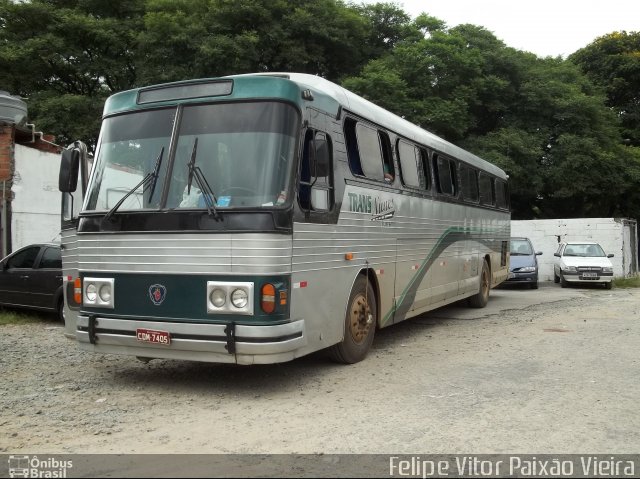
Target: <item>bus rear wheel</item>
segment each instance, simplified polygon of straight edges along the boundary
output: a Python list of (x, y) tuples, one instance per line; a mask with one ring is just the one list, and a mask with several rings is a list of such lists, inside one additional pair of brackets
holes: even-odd
[(489, 266), (486, 260), (484, 260), (480, 276), (480, 280), (479, 289), (478, 293), (468, 298), (468, 305), (475, 308), (481, 308), (485, 307), (488, 302), (489, 295), (490, 289), (490, 271)]
[(359, 276), (354, 285), (349, 298), (344, 325), (344, 336), (341, 342), (329, 348), (330, 357), (337, 362), (351, 364), (361, 361), (365, 358), (373, 342), (377, 320), (377, 313), (375, 293), (371, 285), (365, 276)]

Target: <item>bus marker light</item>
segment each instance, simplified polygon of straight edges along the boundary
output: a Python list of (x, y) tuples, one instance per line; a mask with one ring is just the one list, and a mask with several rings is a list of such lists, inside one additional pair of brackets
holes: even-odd
[(303, 281), (295, 283), (293, 285), (294, 290), (295, 289), (299, 288), (303, 288), (307, 287), (307, 281)]
[(286, 305), (287, 303), (287, 291), (280, 291), (280, 305)]
[(354, 259), (354, 254), (352, 253), (346, 253), (345, 255), (345, 259), (349, 261)]

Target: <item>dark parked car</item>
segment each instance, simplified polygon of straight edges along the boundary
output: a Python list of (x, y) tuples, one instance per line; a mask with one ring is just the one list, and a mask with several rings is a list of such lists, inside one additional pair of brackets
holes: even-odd
[(517, 283), (522, 284), (526, 284), (534, 289), (538, 289), (538, 265), (537, 256), (542, 255), (542, 252), (535, 252), (531, 241), (525, 237), (512, 237), (510, 241), (510, 269), (507, 284)]
[(34, 244), (22, 248), (3, 259), (0, 263), (0, 305), (10, 307), (36, 309), (37, 310), (55, 312), (60, 320), (64, 322), (63, 311), (62, 268), (60, 246), (56, 244)]

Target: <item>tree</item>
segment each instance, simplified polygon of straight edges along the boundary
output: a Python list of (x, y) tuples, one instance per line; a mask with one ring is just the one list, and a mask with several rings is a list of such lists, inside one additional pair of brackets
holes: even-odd
[(107, 96), (115, 92), (146, 85), (194, 78), (263, 71), (296, 71), (320, 75), (332, 80), (355, 74), (372, 58), (391, 49), (409, 33), (409, 17), (392, 4), (380, 4), (363, 7), (345, 4), (340, 0), (117, 0), (106, 2), (99, 0), (34, 0), (19, 2), (0, 0), (0, 87), (27, 98), (30, 118), (39, 128), (55, 134), (62, 145), (80, 137), (93, 146), (97, 140), (102, 105)]
[(620, 117), (623, 128), (623, 138), (626, 144), (640, 146), (640, 32), (629, 32), (613, 32), (599, 38), (570, 56), (569, 60), (579, 65), (583, 72), (595, 83), (605, 89), (607, 96), (607, 104), (613, 108)]
[(95, 145), (103, 101), (112, 92), (130, 88), (136, 79), (133, 61), (137, 30), (141, 27), (142, 0), (118, 0), (110, 2), (95, 0), (38, 0), (16, 3), (9, 0), (0, 0), (0, 86), (28, 99), (30, 118), (37, 120), (39, 128), (56, 134), (59, 142), (65, 144), (80, 137)]

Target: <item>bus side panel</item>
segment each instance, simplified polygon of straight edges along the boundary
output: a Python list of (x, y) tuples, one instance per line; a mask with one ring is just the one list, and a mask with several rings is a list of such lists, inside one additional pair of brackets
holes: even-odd
[(76, 326), (79, 313), (79, 309), (72, 309), (69, 307), (70, 301), (69, 295), (73, 289), (73, 284), (69, 287), (69, 277), (73, 283), (74, 279), (79, 277), (79, 255), (77, 234), (75, 227), (68, 229), (61, 230), (61, 252), (63, 268), (63, 284), (64, 306), (65, 328), (64, 334), (67, 338), (76, 339)]

